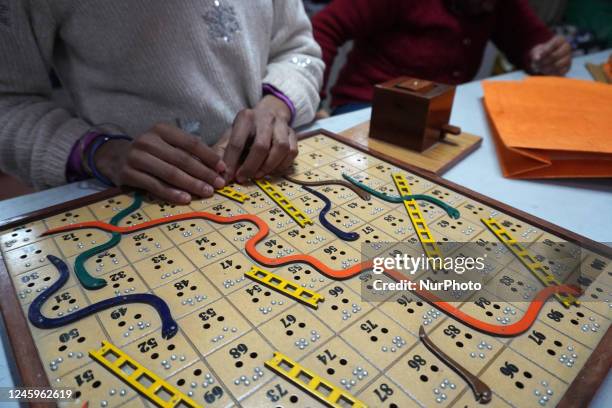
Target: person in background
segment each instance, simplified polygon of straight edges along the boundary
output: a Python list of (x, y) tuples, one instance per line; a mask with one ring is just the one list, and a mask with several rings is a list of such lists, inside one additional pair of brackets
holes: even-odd
[[(254, 0), (246, 2), (231, 0), (169, 2), (165, 0), (107, 0), (100, 2), (73, 0), (42, 2), (34, 0), (0, 0), (0, 170), (16, 175), (38, 188), (45, 188), (94, 176), (104, 183), (141, 188), (169, 202), (187, 204), (193, 196), (207, 197), (233, 179), (241, 182), (287, 169), (297, 154), (297, 141), (292, 127), (312, 121), (319, 102), (319, 92), (324, 68), (319, 47), (313, 39), (311, 27), (300, 0)], [(49, 74), (53, 70), (72, 101), (68, 109), (54, 100)]]
[(532, 11), (526, 0), (334, 0), (328, 7), (314, 16), (312, 21), (315, 38), (322, 48), (326, 69), (323, 89), (326, 89), (329, 72), (339, 47), (351, 39), (354, 45), (332, 91), (332, 107), (336, 115), (369, 106), (373, 97), (373, 85), (404, 75), (449, 84), (458, 84), (472, 80), (479, 69), (486, 44), (490, 39), (517, 66), (531, 73), (549, 75), (565, 75), (571, 64), (571, 47), (562, 37), (553, 35)]

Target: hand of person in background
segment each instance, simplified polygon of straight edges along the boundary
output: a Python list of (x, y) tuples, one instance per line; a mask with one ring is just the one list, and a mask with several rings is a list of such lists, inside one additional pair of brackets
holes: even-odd
[(234, 180), (243, 183), (250, 179), (258, 179), (273, 173), (280, 173), (287, 169), (293, 162), (298, 153), (297, 138), (295, 133), (289, 124), (291, 117), (291, 113), (284, 101), (272, 95), (267, 95), (252, 109), (245, 109), (238, 113), (232, 125), (215, 146), (215, 151), (222, 157), (227, 169), (225, 175), (226, 182)]
[(226, 169), (225, 164), (212, 148), (203, 143), (200, 139), (173, 126), (165, 124), (157, 124), (148, 131), (137, 137), (131, 142), (123, 140), (109, 140), (97, 150), (94, 159), (95, 167), (118, 186), (129, 186), (143, 189), (163, 200), (173, 203), (186, 204), (190, 202), (193, 195), (201, 197), (210, 197), (215, 189), (221, 188), (226, 184), (221, 175)]
[(557, 35), (547, 42), (535, 46), (530, 52), (531, 64), (531, 68), (534, 73), (546, 75), (561, 76), (565, 75), (571, 67), (571, 45), (561, 36)]
[(320, 109), (316, 112), (315, 119), (318, 120), (328, 118), (330, 117), (330, 113), (326, 110), (324, 109)]

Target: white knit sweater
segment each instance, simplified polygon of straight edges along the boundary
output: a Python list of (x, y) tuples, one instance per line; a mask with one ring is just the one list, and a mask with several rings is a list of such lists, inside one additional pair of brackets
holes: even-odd
[[(65, 183), (65, 164), (73, 144), (94, 125), (110, 124), (108, 131), (121, 131), (133, 136), (140, 134), (157, 122), (173, 122), (177, 119), (199, 121), (202, 125), (202, 136), (209, 145), (216, 141), (241, 109), (254, 106), (262, 97), (262, 84), (271, 84), (291, 99), (296, 109), (295, 126), (311, 121), (319, 102), (318, 94), (324, 67), (318, 46), (312, 38), (311, 27), (300, 0), (0, 0), (0, 170), (14, 174), (40, 189)], [(73, 108), (63, 108), (53, 101), (49, 75), (53, 67), (72, 100)]]

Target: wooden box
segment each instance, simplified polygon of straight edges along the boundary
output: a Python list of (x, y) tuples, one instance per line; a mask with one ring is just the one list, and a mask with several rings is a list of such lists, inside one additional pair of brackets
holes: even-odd
[(451, 111), (456, 87), (409, 77), (401, 77), (375, 86), (370, 132), (370, 138), (378, 139), (417, 151), (421, 152), (427, 149), (442, 139), (448, 134), (460, 134), (460, 129), (449, 124)]

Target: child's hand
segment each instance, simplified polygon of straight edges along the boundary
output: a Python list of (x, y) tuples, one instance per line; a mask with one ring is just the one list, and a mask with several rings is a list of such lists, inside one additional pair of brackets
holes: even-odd
[[(282, 172), (292, 164), (298, 152), (296, 135), (289, 125), (291, 113), (285, 103), (276, 97), (269, 95), (263, 98), (254, 109), (246, 109), (238, 113), (231, 128), (227, 130), (216, 147), (217, 152), (223, 155), (223, 159), (227, 167), (226, 176), (227, 181), (234, 179), (242, 183), (252, 178), (257, 179), (269, 174)], [(250, 149), (247, 145), (251, 136), (253, 138)], [(244, 161), (240, 163), (242, 157)]]
[(202, 197), (209, 197), (214, 193), (214, 189), (221, 188), (225, 185), (225, 180), (219, 175), (225, 171), (225, 165), (218, 155), (208, 146), (194, 136), (186, 133), (172, 126), (164, 124), (157, 124), (147, 132), (135, 138), (133, 142), (118, 140), (107, 141), (97, 152), (94, 158), (97, 169), (117, 185), (125, 185), (143, 189), (166, 201), (173, 203), (186, 204), (191, 202), (191, 194)]
[(530, 51), (531, 65), (531, 70), (535, 73), (546, 75), (562, 76), (567, 73), (571, 66), (571, 45), (561, 36), (557, 35), (547, 42), (537, 45)]

